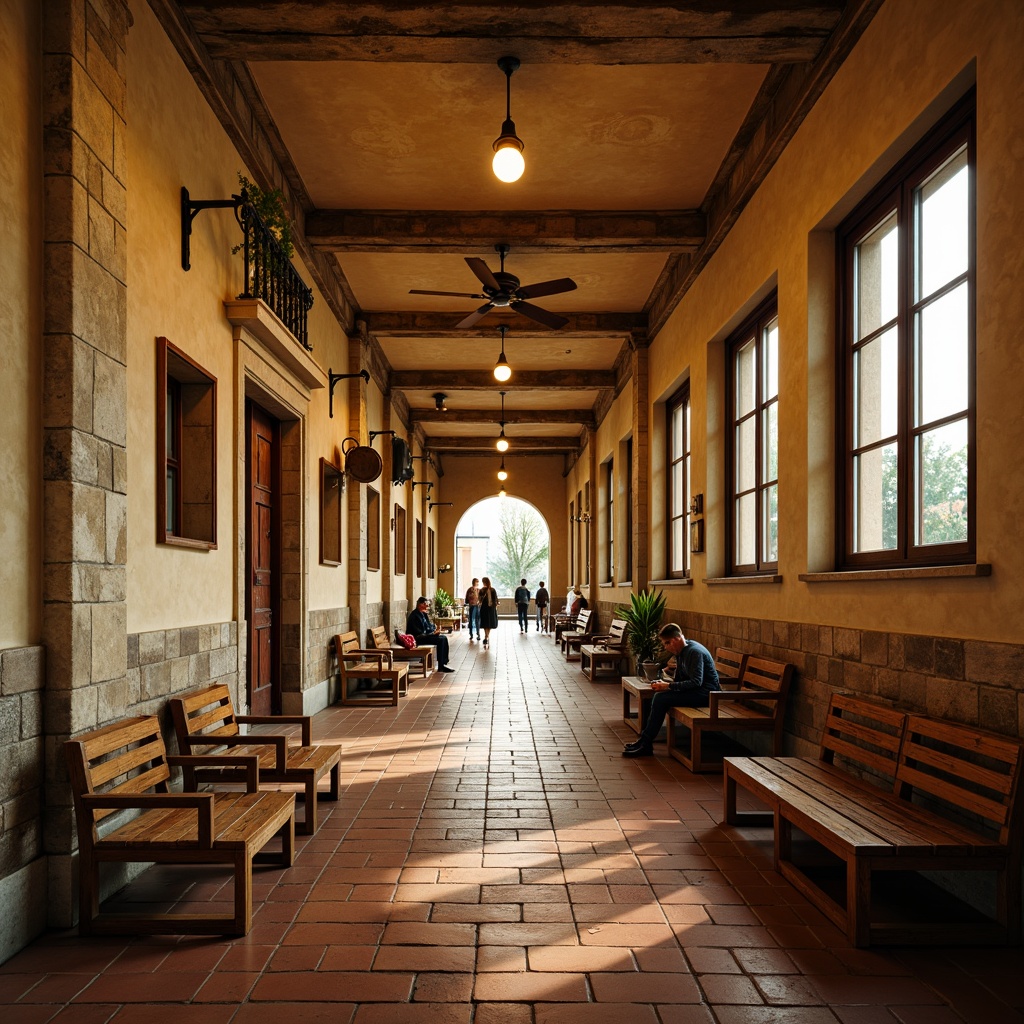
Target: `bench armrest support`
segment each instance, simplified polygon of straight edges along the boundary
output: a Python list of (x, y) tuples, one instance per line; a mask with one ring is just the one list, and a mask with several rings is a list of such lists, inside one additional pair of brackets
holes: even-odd
[(201, 849), (211, 849), (212, 845), (215, 797), (213, 793), (165, 793), (113, 794), (82, 794), (78, 797), (82, 802), (83, 806), (91, 810), (114, 809), (138, 809), (142, 810), (161, 807), (172, 808), (189, 808), (197, 810), (198, 840)]
[(237, 722), (247, 724), (267, 724), (271, 725), (282, 724), (299, 724), (302, 728), (302, 746), (308, 746), (312, 744), (311, 731), (311, 715), (273, 715), (269, 716), (249, 715), (239, 716), (235, 716)]
[(229, 753), (223, 754), (188, 755), (167, 755), (167, 761), (169, 765), (180, 767), (237, 767), (244, 768), (246, 773), (246, 791), (250, 793), (258, 792), (259, 786), (259, 758), (254, 755), (233, 755)]

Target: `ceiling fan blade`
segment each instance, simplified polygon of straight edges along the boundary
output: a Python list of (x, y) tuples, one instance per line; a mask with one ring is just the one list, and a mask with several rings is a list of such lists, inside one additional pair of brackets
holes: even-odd
[(501, 291), (501, 287), (491, 271), (483, 259), (476, 257), (466, 257), (465, 261), (472, 271), (484, 285), (496, 291)]
[(520, 298), (528, 299), (575, 290), (578, 286), (571, 278), (562, 278), (525, 286), (518, 288), (516, 293)]
[(555, 329), (565, 326), (569, 321), (565, 318), (524, 301), (518, 301), (511, 306), (512, 309), (545, 326)]
[(408, 294), (416, 294), (459, 297), (478, 299), (483, 299), (487, 296), (477, 293), (468, 293), (449, 291), (426, 290), (418, 289), (410, 289)]
[(456, 325), (457, 328), (465, 328), (473, 326), (487, 314), (494, 306), (492, 302), (487, 302), (465, 318)]

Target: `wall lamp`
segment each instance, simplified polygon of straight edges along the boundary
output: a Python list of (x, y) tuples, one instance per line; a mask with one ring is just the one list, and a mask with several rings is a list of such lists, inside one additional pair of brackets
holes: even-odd
[(575, 516), (569, 515), (570, 522), (590, 524), (591, 520), (591, 512), (585, 512)]
[(450, 501), (446, 502), (433, 502), (428, 500), (428, 513), (432, 511), (434, 508), (446, 506), (449, 507), (453, 507), (453, 502)]
[(438, 573), (441, 574), (445, 573), (450, 572), (452, 568), (451, 564), (443, 564), (438, 566)]
[(329, 418), (333, 418), (333, 397), (335, 385), (341, 380), (362, 377), (366, 383), (370, 383), (370, 373), (364, 369), (354, 373), (350, 373), (334, 374), (329, 367)]

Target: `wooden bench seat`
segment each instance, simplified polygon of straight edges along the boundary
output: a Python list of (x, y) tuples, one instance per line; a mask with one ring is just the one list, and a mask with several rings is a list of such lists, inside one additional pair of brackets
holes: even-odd
[(786, 700), (793, 671), (793, 665), (748, 656), (737, 689), (711, 692), (708, 707), (675, 707), (670, 710), (667, 720), (668, 729), (667, 742), (669, 754), (693, 772), (717, 771), (722, 766), (723, 751), (710, 749), (709, 734), (714, 734), (719, 745), (723, 744), (725, 734), (759, 732), (771, 734), (773, 753), (780, 753)]
[(400, 696), (406, 696), (409, 670), (408, 664), (396, 660), (392, 651), (361, 649), (357, 635), (354, 630), (334, 636), (332, 645), (337, 661), (340, 685), (340, 703), (344, 706), (377, 706), (384, 705), (397, 706)]
[[(775, 862), (778, 870), (859, 946), (881, 943), (909, 944), (1017, 943), (1021, 940), (1020, 783), (1022, 743), (961, 725), (878, 707), (850, 698), (832, 698), (820, 758), (727, 758), (724, 779), (725, 820), (744, 821), (736, 806), (736, 786), (751, 792), (766, 806), (775, 826)], [(987, 871), (996, 875), (995, 914), (991, 919), (962, 903), (918, 873), (933, 871)]]
[[(303, 786), (304, 816), (298, 831), (311, 835), (318, 827), (318, 800), (320, 796), (333, 801), (340, 799), (340, 763), (342, 748), (337, 744), (313, 744), (311, 737), (311, 717), (304, 715), (275, 715), (269, 716), (235, 715), (230, 690), (223, 684), (214, 684), (169, 701), (179, 750), (183, 754), (215, 754), (227, 751), (233, 754), (257, 756), (260, 783), (297, 784)], [(218, 783), (240, 781), (243, 777), (239, 768), (218, 767), (184, 768), (186, 789), (197, 789), (199, 783)], [(282, 725), (296, 724), (301, 727), (301, 745), (289, 745), (286, 735), (241, 733), (239, 725)], [(328, 789), (320, 794), (319, 783), (325, 776), (329, 776)]]
[[(268, 856), (289, 867), (294, 857), (294, 794), (258, 791), (258, 758), (230, 755), (246, 773), (247, 792), (170, 792), (170, 766), (195, 767), (212, 762), (203, 755), (168, 756), (156, 716), (139, 716), (98, 729), (66, 742), (65, 751), (74, 802), (79, 843), (80, 903), (79, 929), (82, 934), (213, 934), (244, 935), (250, 930), (252, 917), (252, 864), (257, 857)], [(104, 862), (222, 864), (234, 874), (233, 913), (208, 915), (159, 913), (99, 914), (100, 866)], [(111, 814), (138, 811), (129, 821), (107, 822), (101, 834), (98, 825)], [(274, 837), (281, 838), (281, 854), (261, 853)]]
[(425, 678), (435, 670), (436, 648), (430, 645), (418, 645), (413, 648), (407, 648), (400, 644), (390, 642), (386, 630), (383, 626), (371, 627), (371, 638), (374, 648), (381, 651), (391, 651), (394, 660), (407, 662), (411, 665), (418, 663), (422, 677)]
[(622, 676), (622, 664), (628, 657), (624, 634), (626, 623), (623, 619), (613, 619), (606, 634), (592, 636), (590, 643), (580, 644), (580, 668), (592, 683), (601, 680), (619, 681)]
[(563, 631), (560, 637), (560, 643), (562, 652), (568, 661), (572, 661), (579, 656), (580, 648), (584, 642), (587, 642), (595, 631), (597, 620), (591, 609), (583, 609), (577, 617), (575, 629)]

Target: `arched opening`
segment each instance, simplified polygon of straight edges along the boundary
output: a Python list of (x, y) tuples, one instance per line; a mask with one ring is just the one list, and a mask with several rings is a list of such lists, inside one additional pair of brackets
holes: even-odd
[(455, 536), (455, 596), (463, 596), (474, 578), (489, 577), (500, 598), (510, 598), (522, 578), (526, 578), (532, 592), (543, 581), (550, 582), (550, 531), (546, 520), (534, 505), (520, 498), (506, 496), (485, 498), (470, 506), (459, 520)]

